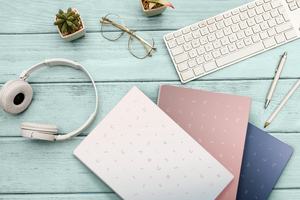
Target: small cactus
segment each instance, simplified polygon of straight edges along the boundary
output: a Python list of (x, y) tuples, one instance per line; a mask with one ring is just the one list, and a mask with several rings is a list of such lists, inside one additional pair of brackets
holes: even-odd
[(82, 22), (79, 14), (72, 9), (73, 8), (68, 8), (67, 12), (64, 12), (64, 11), (60, 9), (56, 15), (56, 20), (54, 23), (55, 26), (56, 24), (59, 28), (59, 29), (63, 35), (68, 35), (76, 32), (82, 28), (83, 28)]

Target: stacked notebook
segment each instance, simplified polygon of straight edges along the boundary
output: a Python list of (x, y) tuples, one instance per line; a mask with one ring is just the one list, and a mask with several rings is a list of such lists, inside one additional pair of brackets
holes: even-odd
[(247, 126), (250, 109), (250, 98), (171, 86), (161, 86), (159, 94), (158, 107), (136, 87), (132, 88), (127, 94), (74, 151), (75, 156), (108, 185), (123, 199), (128, 200), (199, 200), (222, 199), (226, 200), (243, 199), (266, 199), (270, 193), (288, 161), (292, 153), (292, 148), (252, 125)]

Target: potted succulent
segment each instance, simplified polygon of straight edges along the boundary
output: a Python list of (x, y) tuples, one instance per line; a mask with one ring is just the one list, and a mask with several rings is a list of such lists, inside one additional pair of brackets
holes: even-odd
[(165, 11), (167, 7), (170, 7), (174, 9), (174, 7), (171, 3), (164, 0), (140, 0), (142, 8), (143, 11), (146, 16), (153, 16), (158, 15)]
[(73, 8), (68, 8), (67, 12), (64, 12), (64, 11), (60, 9), (56, 15), (54, 25), (56, 25), (59, 33), (61, 37), (62, 38), (66, 41), (71, 41), (79, 38), (85, 35), (85, 26), (79, 14), (78, 10), (77, 10)]

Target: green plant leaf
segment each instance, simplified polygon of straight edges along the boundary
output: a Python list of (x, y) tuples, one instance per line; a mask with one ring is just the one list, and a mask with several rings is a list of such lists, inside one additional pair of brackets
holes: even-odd
[(68, 26), (71, 27), (73, 26), (73, 23), (70, 21), (68, 20), (66, 21)]
[(57, 25), (64, 23), (66, 21), (63, 19), (57, 19), (54, 24)]
[(65, 22), (62, 26), (61, 31), (64, 35), (66, 33), (68, 32), (67, 27), (67, 23)]
[(60, 9), (59, 9), (58, 13), (60, 14), (64, 14), (64, 11)]

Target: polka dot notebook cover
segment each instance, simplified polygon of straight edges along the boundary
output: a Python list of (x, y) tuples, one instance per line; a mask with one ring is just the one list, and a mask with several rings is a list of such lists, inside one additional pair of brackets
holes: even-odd
[(209, 152), (217, 159), (234, 175), (234, 179), (218, 197), (219, 200), (235, 200), (237, 194), (239, 178), (243, 154), (251, 100), (247, 97), (217, 93), (180, 87), (163, 85), (160, 89), (160, 93), (158, 103), (159, 107), (163, 110)]
[(225, 168), (188, 134), (157, 106), (138, 89), (134, 86), (128, 93), (115, 107), (83, 141), (74, 151), (75, 156), (80, 160), (92, 171), (114, 190), (120, 197), (127, 200), (211, 200), (217, 197), (233, 178), (232, 174)]
[(239, 200), (266, 200), (272, 191), (272, 190), (289, 160), (293, 152), (293, 148), (284, 143), (260, 129), (249, 123), (248, 128), (245, 147), (242, 167), (237, 198)]

